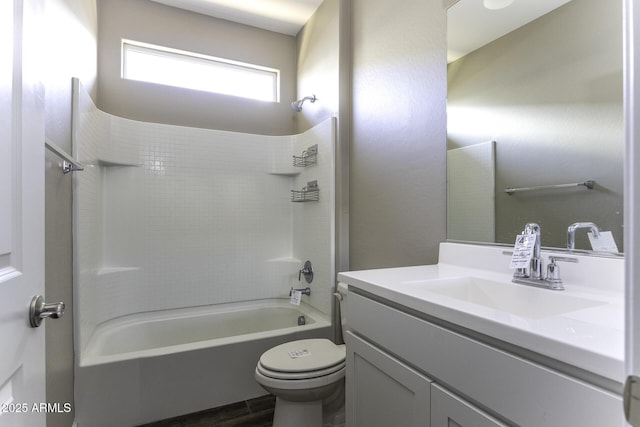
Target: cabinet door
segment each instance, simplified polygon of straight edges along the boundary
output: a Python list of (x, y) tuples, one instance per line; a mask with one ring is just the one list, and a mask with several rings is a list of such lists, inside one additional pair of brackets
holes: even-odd
[(347, 425), (351, 427), (398, 427), (429, 427), (430, 417), (430, 380), (374, 346), (356, 336), (350, 332), (345, 332), (345, 339), (347, 351), (346, 406)]
[(506, 427), (507, 425), (499, 421), (455, 395), (436, 384), (432, 384), (431, 393), (431, 427)]

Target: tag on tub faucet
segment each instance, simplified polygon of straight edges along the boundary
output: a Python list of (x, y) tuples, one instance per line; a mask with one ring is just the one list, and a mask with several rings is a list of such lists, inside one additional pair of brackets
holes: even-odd
[(301, 302), (302, 292), (297, 290), (294, 290), (291, 292), (291, 296), (290, 303), (294, 305), (299, 306)]
[(512, 258), (511, 259), (510, 268), (527, 268), (530, 266), (530, 262), (533, 257), (533, 254), (536, 242), (536, 234), (521, 234), (516, 237)]

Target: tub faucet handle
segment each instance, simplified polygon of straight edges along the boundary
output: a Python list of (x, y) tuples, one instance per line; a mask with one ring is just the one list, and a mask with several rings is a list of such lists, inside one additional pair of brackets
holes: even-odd
[(303, 274), (307, 283), (311, 283), (313, 280), (314, 275), (313, 268), (311, 263), (308, 259), (301, 270), (299, 270), (299, 275), (298, 279), (300, 282), (302, 276)]

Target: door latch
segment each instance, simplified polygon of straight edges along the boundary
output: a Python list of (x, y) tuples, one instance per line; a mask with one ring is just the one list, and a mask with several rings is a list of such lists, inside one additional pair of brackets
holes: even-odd
[(39, 327), (43, 319), (50, 317), (56, 319), (63, 316), (65, 308), (64, 302), (50, 303), (45, 303), (43, 297), (39, 295), (33, 297), (30, 304), (29, 317), (31, 327)]
[(633, 375), (627, 377), (624, 388), (623, 395), (623, 402), (625, 417), (629, 424), (635, 427), (640, 427), (640, 377)]

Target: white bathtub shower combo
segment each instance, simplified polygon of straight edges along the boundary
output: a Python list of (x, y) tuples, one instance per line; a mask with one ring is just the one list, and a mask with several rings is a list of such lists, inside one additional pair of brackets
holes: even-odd
[[(224, 405), (266, 394), (253, 377), (259, 356), (269, 348), (290, 340), (332, 337), (330, 318), (334, 269), (334, 163), (335, 119), (329, 119), (303, 134), (290, 136), (264, 136), (137, 122), (99, 112), (74, 78), (74, 154), (87, 168), (74, 176), (74, 306), (76, 369), (76, 417), (79, 426), (134, 425)], [(312, 260), (315, 275), (309, 296), (304, 296), (300, 307), (289, 304), (289, 289), (301, 287), (297, 275), (306, 260)], [(302, 190), (315, 180), (319, 190), (308, 203), (292, 203), (292, 190)], [(292, 158), (317, 145), (316, 161), (304, 167), (293, 167)]]

